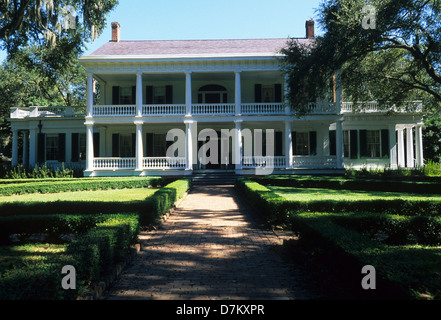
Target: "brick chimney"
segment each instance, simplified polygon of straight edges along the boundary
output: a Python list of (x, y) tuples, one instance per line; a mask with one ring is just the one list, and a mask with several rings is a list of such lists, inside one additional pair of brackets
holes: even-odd
[(120, 40), (120, 24), (117, 22), (112, 22), (111, 27), (112, 25), (112, 42), (119, 42)]
[(314, 27), (315, 23), (314, 20), (307, 20), (306, 23), (306, 38), (309, 39), (313, 39), (315, 36), (314, 31)]

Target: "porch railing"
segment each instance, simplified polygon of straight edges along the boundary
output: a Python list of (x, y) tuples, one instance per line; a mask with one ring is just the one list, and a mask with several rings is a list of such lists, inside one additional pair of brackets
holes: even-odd
[(286, 157), (282, 156), (277, 156), (273, 157), (267, 156), (244, 156), (242, 159), (242, 166), (244, 169), (251, 168), (263, 167), (278, 168), (285, 168), (286, 166)]
[(182, 116), (186, 114), (186, 105), (184, 104), (172, 104), (170, 105), (143, 105), (142, 110), (142, 115), (145, 116)]
[(235, 113), (235, 104), (193, 104), (192, 107), (192, 114), (195, 115), (234, 115)]
[(95, 170), (121, 170), (125, 169), (127, 170), (131, 170), (135, 169), (136, 165), (136, 158), (95, 158), (93, 161), (93, 165)]
[(281, 103), (243, 103), (245, 104), (241, 104), (241, 113), (247, 115), (265, 115), (272, 114), (270, 115), (277, 114), (285, 114), (285, 106)]
[(173, 158), (165, 157), (156, 157), (154, 158), (151, 157), (147, 158), (143, 158), (143, 169), (185, 169), (186, 164), (186, 160), (185, 157), (171, 157)]
[(337, 168), (337, 157), (335, 156), (293, 156), (293, 168), (297, 168), (300, 169), (304, 168), (308, 169), (333, 168)]
[(108, 117), (113, 117), (117, 116), (124, 117), (132, 117), (136, 115), (136, 105), (95, 105), (93, 108), (93, 114), (94, 116), (103, 117), (101, 116)]

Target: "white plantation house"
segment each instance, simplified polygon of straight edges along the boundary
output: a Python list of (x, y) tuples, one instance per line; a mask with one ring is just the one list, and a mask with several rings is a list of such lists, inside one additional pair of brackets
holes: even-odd
[[(13, 136), (13, 150), (12, 165), (33, 166), (37, 164), (83, 168), (86, 176), (128, 175), (184, 175), (205, 170), (227, 170), (241, 174), (257, 174), (259, 169), (270, 168), (272, 172), (284, 173), (307, 172), (338, 172), (351, 167), (417, 167), (423, 165), (422, 142), (422, 102), (408, 102), (413, 111), (386, 109), (371, 101), (361, 112), (356, 111), (359, 105), (342, 101), (342, 89), (336, 84), (332, 99), (319, 99), (310, 103), (310, 112), (300, 118), (285, 101), (285, 78), (280, 66), (281, 56), (280, 49), (287, 46), (288, 39), (142, 41), (121, 41), (120, 36), (120, 25), (112, 22), (112, 39), (95, 52), (79, 59), (87, 73), (87, 104), (85, 108), (63, 107), (46, 107), (12, 108), (10, 117)], [(306, 23), (306, 37), (294, 39), (305, 45), (314, 40), (314, 22), (309, 19)], [(23, 147), (18, 148), (20, 139)]]

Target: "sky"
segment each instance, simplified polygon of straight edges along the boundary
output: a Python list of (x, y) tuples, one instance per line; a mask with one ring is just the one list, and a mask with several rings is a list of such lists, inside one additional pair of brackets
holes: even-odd
[[(94, 42), (87, 45), (86, 55), (92, 53), (111, 39), (111, 22), (116, 21), (121, 24), (121, 40), (162, 40), (225, 39), (270, 38), (305, 37), (305, 22), (309, 19), (317, 19), (317, 10), (321, 2), (325, 0), (190, 0), (119, 0), (119, 3), (108, 16), (107, 25), (100, 36)], [(0, 61), (6, 57), (4, 51), (0, 56)], [(316, 22), (316, 34), (321, 32)]]

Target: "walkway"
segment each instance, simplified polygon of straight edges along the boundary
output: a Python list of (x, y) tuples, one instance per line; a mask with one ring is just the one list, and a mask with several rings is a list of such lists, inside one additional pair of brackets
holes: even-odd
[(142, 233), (140, 237), (142, 249), (133, 264), (129, 266), (104, 298), (121, 300), (132, 299), (178, 300), (203, 299), (219, 300), (238, 299), (313, 299), (317, 297), (307, 286), (304, 275), (300, 269), (281, 256), (280, 250), (283, 239), (272, 231), (262, 228), (253, 218), (248, 206), (241, 201), (236, 194), (233, 186), (196, 186), (184, 199), (162, 227), (156, 231)]

